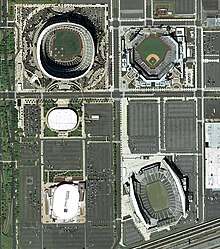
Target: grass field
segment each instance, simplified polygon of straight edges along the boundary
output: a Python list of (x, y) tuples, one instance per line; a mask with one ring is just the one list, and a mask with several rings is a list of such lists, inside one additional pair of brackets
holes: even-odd
[(60, 31), (56, 31), (55, 36), (52, 47), (53, 51), (53, 55), (55, 59), (59, 59), (64, 60), (71, 59), (75, 55), (81, 54), (81, 42), (79, 37), (75, 32), (66, 30), (58, 30)]
[(169, 208), (169, 201), (168, 197), (167, 192), (163, 185), (160, 181), (156, 181), (146, 186), (146, 194), (148, 197), (149, 202), (154, 211), (156, 212)]
[[(150, 36), (142, 41), (136, 48), (140, 55), (143, 61), (151, 68), (156, 68), (163, 60), (169, 48), (158, 36)], [(148, 55), (150, 57), (151, 55), (154, 55), (159, 57), (159, 60), (155, 60), (153, 56), (152, 56), (151, 61), (147, 60)]]
[[(170, 16), (171, 15), (175, 15), (175, 0), (154, 0), (154, 17), (157, 18), (163, 17), (165, 18)], [(167, 9), (167, 12), (171, 14), (167, 15), (169, 14), (165, 15), (162, 15), (158, 13), (159, 8), (160, 9)]]

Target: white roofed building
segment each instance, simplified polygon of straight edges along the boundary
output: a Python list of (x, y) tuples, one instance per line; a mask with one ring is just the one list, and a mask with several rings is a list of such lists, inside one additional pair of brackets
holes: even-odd
[(216, 191), (220, 191), (220, 134), (220, 123), (214, 122), (210, 123), (205, 123), (205, 141), (206, 145), (205, 152), (205, 175), (206, 189), (211, 189)]
[(55, 108), (50, 111), (47, 116), (47, 124), (50, 129), (56, 131), (68, 131), (72, 130), (76, 128), (78, 123), (78, 117), (77, 113), (73, 110), (68, 108)]
[(52, 183), (48, 183), (44, 185), (42, 197), (42, 223), (85, 223), (85, 181), (64, 181), (64, 182)]
[(79, 196), (78, 185), (68, 184), (63, 184), (58, 187), (53, 189), (53, 191), (52, 189), (53, 197), (51, 201), (51, 214), (52, 218), (58, 221), (74, 221), (74, 220), (77, 215), (79, 211)]

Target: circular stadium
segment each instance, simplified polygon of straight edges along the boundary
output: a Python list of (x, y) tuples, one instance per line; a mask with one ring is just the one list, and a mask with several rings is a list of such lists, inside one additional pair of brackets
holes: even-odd
[(143, 75), (148, 79), (161, 79), (164, 75), (168, 73), (170, 69), (174, 67), (174, 62), (178, 60), (178, 44), (171, 36), (158, 33), (159, 34), (150, 34), (148, 33), (143, 36), (138, 36), (131, 42), (134, 44), (131, 55), (131, 64)]
[(143, 223), (147, 228), (152, 227), (159, 227), (176, 224), (182, 216), (185, 216), (186, 210), (186, 199), (182, 184), (180, 179), (173, 169), (173, 164), (168, 160), (165, 157), (162, 161), (143, 167), (137, 173), (133, 173), (130, 178), (130, 195), (136, 214)]
[(46, 76), (55, 80), (75, 80), (85, 76), (92, 67), (93, 65), (95, 53), (95, 44), (93, 32), (91, 25), (83, 16), (78, 15), (74, 14), (76, 15), (71, 15), (62, 17), (58, 16), (49, 20), (43, 29), (41, 29), (37, 42), (37, 47), (36, 52), (37, 62), (40, 69)]
[(47, 127), (54, 131), (69, 131), (73, 130), (77, 127), (78, 121), (78, 117), (77, 112), (72, 109), (68, 108), (54, 108), (48, 112), (47, 117)]

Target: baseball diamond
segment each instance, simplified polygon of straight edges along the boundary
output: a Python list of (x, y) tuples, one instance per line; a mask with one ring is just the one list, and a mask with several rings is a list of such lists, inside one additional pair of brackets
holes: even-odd
[(166, 55), (166, 54), (170, 49), (160, 38), (160, 37), (155, 35), (151, 35), (142, 41), (136, 48), (136, 49), (140, 55), (144, 63), (145, 63), (151, 68), (155, 68), (159, 66), (160, 64), (164, 59)]

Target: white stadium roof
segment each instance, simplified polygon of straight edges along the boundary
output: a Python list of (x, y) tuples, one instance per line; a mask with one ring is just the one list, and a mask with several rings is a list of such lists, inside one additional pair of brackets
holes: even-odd
[(47, 119), (48, 127), (53, 130), (61, 131), (65, 131), (74, 129), (76, 127), (78, 120), (78, 118), (76, 113), (74, 110), (66, 108), (56, 108), (49, 112)]
[(72, 220), (77, 215), (79, 203), (79, 198), (78, 185), (64, 184), (58, 187), (55, 191), (53, 196), (52, 213), (53, 218), (55, 218), (59, 220)]

